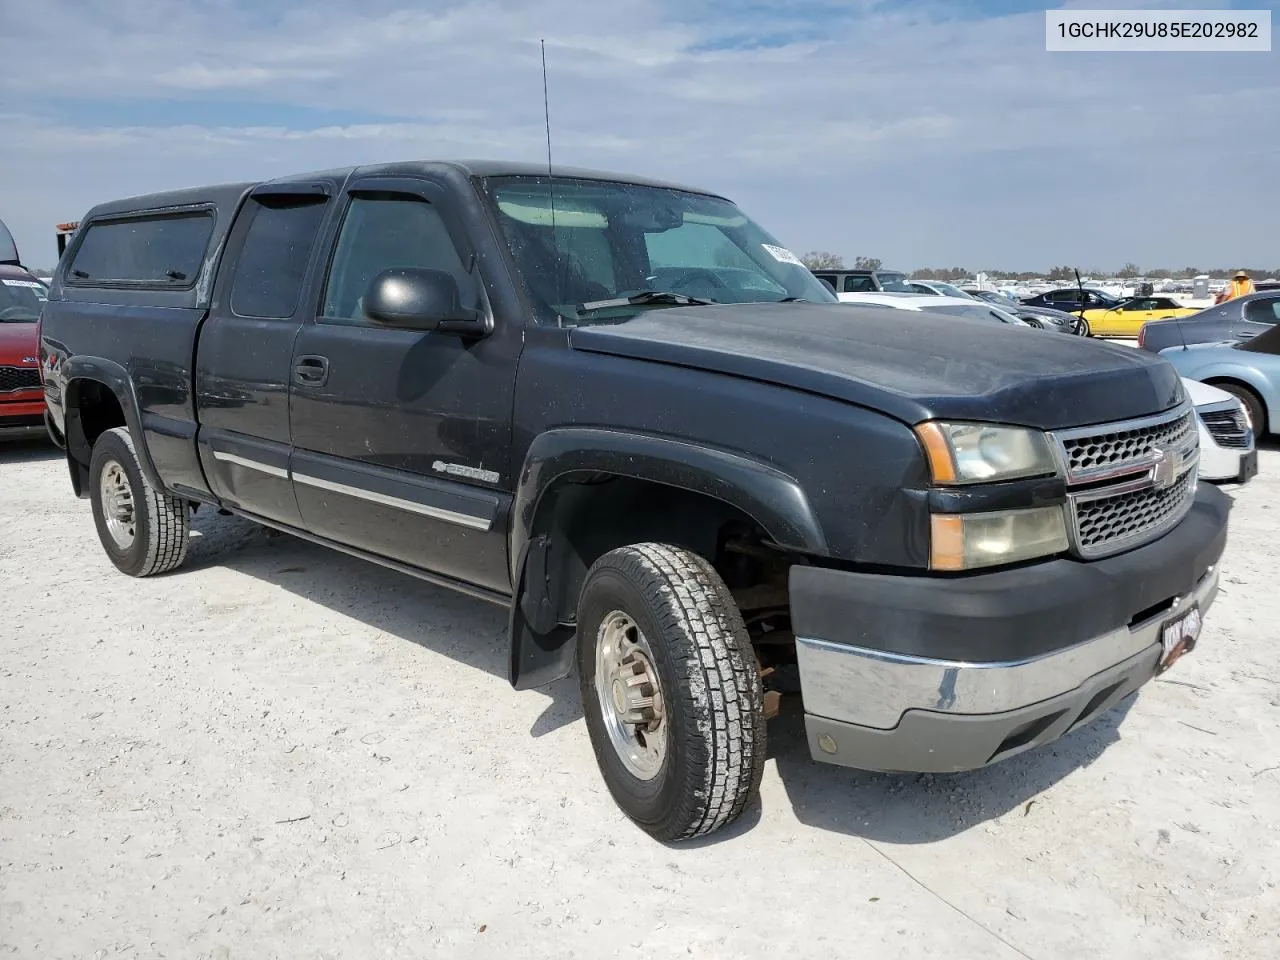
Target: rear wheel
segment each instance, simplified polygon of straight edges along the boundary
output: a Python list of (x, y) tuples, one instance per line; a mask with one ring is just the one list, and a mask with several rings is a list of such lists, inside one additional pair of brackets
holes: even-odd
[(610, 551), (591, 567), (582, 590), (578, 613), (578, 665), (585, 717), (597, 760), (610, 792), (623, 811), (643, 829), (662, 842), (687, 839), (714, 831), (738, 817), (759, 788), (766, 748), (762, 688), (757, 664), (742, 618), (724, 582), (705, 559), (687, 550), (661, 544), (641, 544)]
[(171, 571), (185, 560), (188, 545), (190, 513), (186, 501), (168, 496), (150, 485), (143, 475), (131, 437), (126, 428), (116, 428), (104, 432), (94, 444), (90, 467), (90, 497), (97, 531), (104, 550), (118, 569), (132, 576), (141, 577)]
[(1257, 393), (1245, 385), (1229, 381), (1211, 384), (1237, 397), (1242, 403), (1248, 416), (1255, 437), (1261, 438), (1267, 434), (1268, 430), (1267, 415), (1265, 405)]

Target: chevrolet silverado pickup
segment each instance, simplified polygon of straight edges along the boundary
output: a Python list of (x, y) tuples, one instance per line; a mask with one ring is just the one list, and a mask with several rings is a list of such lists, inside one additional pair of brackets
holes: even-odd
[(1229, 500), (1198, 478), (1195, 416), (1172, 365), (1143, 351), (948, 316), (842, 306), (790, 251), (726, 198), (701, 190), (606, 173), (495, 162), (407, 162), (168, 192), (101, 204), (86, 213), (60, 261), (42, 317), (40, 353), (52, 435), (64, 447), (72, 490), (89, 499), (102, 549), (126, 575), (165, 574), (182, 566), (193, 512), (218, 508), (502, 606), (509, 611), (509, 682), (522, 689), (578, 673), (589, 735), (606, 785), (623, 811), (654, 837), (676, 841), (712, 831), (737, 818), (758, 788), (765, 759), (766, 720), (781, 689), (798, 684), (813, 758), (870, 770), (947, 772), (980, 768), (1047, 743), (1109, 710), (1192, 647), (1216, 592)]

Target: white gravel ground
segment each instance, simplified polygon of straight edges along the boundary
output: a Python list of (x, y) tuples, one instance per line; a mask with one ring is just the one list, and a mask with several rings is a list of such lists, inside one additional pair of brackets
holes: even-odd
[(697, 845), (656, 845), (619, 815), (598, 778), (571, 680), (547, 692), (515, 693), (506, 685), (503, 611), (235, 519), (202, 514), (186, 569), (143, 582), (116, 573), (97, 544), (88, 503), (72, 497), (62, 460), (42, 446), (7, 446), (0, 461), (0, 957), (57, 958), (646, 957), (1083, 958), (1267, 958), (1280, 957), (1280, 684), (1276, 648), (1280, 449), (1264, 450), (1259, 479), (1238, 490), (1221, 594), (1198, 650), (1129, 704), (1050, 748), (971, 775), (889, 778), (810, 763), (793, 709), (771, 725), (771, 754), (760, 801), (737, 826)]

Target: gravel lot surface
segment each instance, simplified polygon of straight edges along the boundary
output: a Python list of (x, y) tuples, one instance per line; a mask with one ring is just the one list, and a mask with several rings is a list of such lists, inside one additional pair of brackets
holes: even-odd
[(616, 811), (596, 772), (572, 679), (547, 691), (514, 693), (505, 682), (504, 612), (239, 520), (201, 513), (188, 565), (175, 575), (132, 581), (112, 568), (96, 541), (88, 502), (73, 498), (62, 459), (43, 445), (0, 447), (0, 956), (55, 958), (645, 957), (1088, 958), (1268, 958), (1280, 956), (1280, 677), (1276, 667), (1280, 448), (1263, 450), (1260, 478), (1238, 490), (1221, 594), (1196, 652), (1131, 702), (1050, 748), (977, 773), (947, 777), (876, 776), (810, 763), (793, 704), (774, 722), (761, 802), (735, 827), (691, 846), (656, 845)]

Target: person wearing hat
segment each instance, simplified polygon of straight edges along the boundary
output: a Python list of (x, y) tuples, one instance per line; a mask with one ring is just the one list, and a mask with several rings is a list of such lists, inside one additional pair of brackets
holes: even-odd
[(1226, 290), (1225, 301), (1244, 296), (1256, 291), (1253, 283), (1245, 271), (1239, 270), (1233, 276)]

